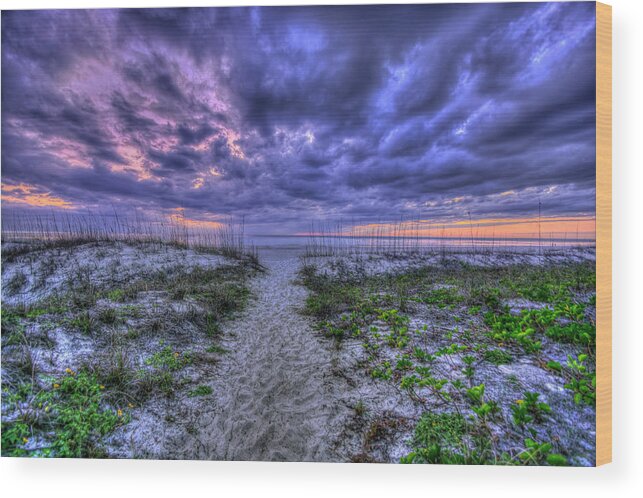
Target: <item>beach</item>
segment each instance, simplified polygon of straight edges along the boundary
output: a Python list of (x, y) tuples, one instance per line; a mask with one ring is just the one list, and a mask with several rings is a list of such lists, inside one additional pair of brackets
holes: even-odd
[[(76, 450), (84, 454), (120, 458), (349, 462), (353, 461), (397, 462), (423, 458), (417, 431), (427, 417), (448, 416), (467, 430), (485, 428), (494, 449), (481, 448), (465, 433), (457, 444), (443, 443), (455, 460), (467, 457), (460, 446), (464, 440), (469, 452), (481, 452), (492, 463), (509, 463), (527, 450), (520, 447), (525, 439), (543, 441), (552, 446), (542, 455), (557, 454), (573, 465), (593, 465), (594, 409), (589, 402), (578, 402), (569, 388), (568, 360), (588, 350), (581, 340), (550, 336), (549, 330), (569, 331), (569, 323), (592, 323), (593, 307), (583, 304), (582, 318), (556, 317), (531, 339), (490, 335), (490, 309), (505, 320), (556, 307), (557, 296), (525, 297), (526, 287), (506, 288), (506, 276), (528, 272), (550, 290), (555, 275), (565, 280), (577, 269), (579, 287), (573, 290), (573, 303), (590, 303), (594, 252), (591, 248), (550, 252), (433, 252), (401, 254), (340, 254), (312, 257), (301, 244), (260, 246), (257, 259), (237, 258), (169, 245), (122, 242), (97, 242), (55, 247), (3, 246), (3, 402), (3, 423), (16, 426), (27, 405), (34, 420), (28, 442), (16, 446), (27, 454), (62, 451), (51, 439), (51, 427), (64, 422), (42, 422), (48, 402), (62, 412), (63, 397), (47, 400), (68, 383), (71, 390), (80, 377), (99, 386), (95, 401), (108, 426), (104, 433), (92, 431)], [(476, 294), (469, 277), (499, 286), (494, 299)], [(525, 393), (536, 393), (535, 407), (518, 416), (512, 407), (524, 404)], [(482, 405), (487, 411), (482, 422), (474, 418)], [(472, 395), (481, 384), (483, 393), (471, 404)]]

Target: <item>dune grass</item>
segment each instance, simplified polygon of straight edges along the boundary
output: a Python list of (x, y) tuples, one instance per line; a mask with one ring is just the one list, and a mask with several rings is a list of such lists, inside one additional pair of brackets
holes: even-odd
[(580, 248), (595, 248), (594, 241), (579, 238), (578, 234), (548, 234), (543, 239), (540, 227), (537, 232), (514, 237), (482, 236), (478, 234), (479, 226), (471, 220), (468, 229), (471, 235), (447, 236), (444, 228), (435, 232), (432, 236), (425, 236), (427, 227), (431, 227), (435, 230), (435, 225), (424, 220), (401, 220), (361, 225), (353, 223), (333, 222), (324, 222), (311, 224), (305, 251), (306, 257), (351, 256), (368, 257), (379, 255), (391, 257), (407, 257), (411, 255), (439, 254), (445, 257), (450, 254), (492, 254), (513, 252), (547, 254), (565, 254)]
[(8, 212), (2, 219), (2, 242), (13, 243), (11, 247), (4, 247), (2, 253), (3, 261), (11, 261), (22, 254), (34, 251), (34, 248), (73, 247), (83, 244), (107, 242), (119, 242), (188, 248), (238, 259), (247, 259), (258, 265), (258, 254), (256, 248), (247, 244), (245, 238), (244, 222), (234, 223), (223, 222), (213, 227), (190, 223), (180, 216), (168, 218), (144, 218), (136, 215), (132, 216), (120, 215), (116, 213), (106, 215), (93, 213), (81, 214), (59, 214), (22, 216)]

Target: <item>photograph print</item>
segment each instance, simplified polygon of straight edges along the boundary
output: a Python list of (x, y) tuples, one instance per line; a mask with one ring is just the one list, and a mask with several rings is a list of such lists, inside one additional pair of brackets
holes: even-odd
[(597, 3), (591, 2), (511, 3), (2, 11), (2, 371), (2, 457), (152, 459), (485, 465), (596, 466)]

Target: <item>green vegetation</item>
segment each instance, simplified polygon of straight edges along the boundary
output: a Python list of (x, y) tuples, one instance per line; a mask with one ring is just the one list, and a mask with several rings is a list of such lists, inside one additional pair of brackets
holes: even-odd
[(552, 444), (547, 442), (541, 443), (537, 442), (530, 438), (524, 440), (525, 445), (525, 449), (519, 453), (514, 461), (521, 464), (542, 465), (546, 463), (551, 466), (561, 466), (568, 465), (567, 459), (562, 455), (556, 453), (552, 453)]
[(110, 301), (119, 302), (124, 302), (126, 297), (124, 290), (122, 289), (117, 288), (112, 290), (107, 293), (107, 297)]
[(225, 354), (229, 352), (228, 350), (219, 345), (215, 344), (210, 346), (206, 349), (206, 352), (211, 353)]
[[(105, 437), (130, 420), (129, 412), (152, 398), (162, 396), (172, 397), (181, 389), (188, 396), (209, 396), (213, 390), (207, 385), (192, 385), (184, 370), (201, 362), (216, 362), (212, 356), (185, 350), (186, 336), (209, 344), (208, 353), (226, 353), (225, 349), (214, 342), (221, 336), (220, 324), (245, 306), (249, 297), (249, 281), (259, 268), (255, 262), (241, 258), (241, 262), (227, 266), (209, 267), (176, 265), (138, 276), (123, 286), (123, 278), (113, 278), (114, 285), (109, 286), (109, 278), (96, 279), (87, 267), (77, 267), (59, 293), (30, 305), (2, 306), (3, 408), (2, 431), (2, 456), (71, 457), (107, 457), (103, 446)], [(75, 355), (75, 348), (94, 350), (88, 358), (80, 358), (63, 374), (59, 365), (42, 367), (44, 357), (58, 357), (59, 347), (70, 348), (62, 353)], [(160, 347), (150, 350), (151, 339), (155, 339)], [(57, 334), (62, 333), (67, 340), (61, 345)], [(184, 301), (175, 307), (170, 301)], [(15, 258), (24, 257), (26, 253), (18, 253)]]
[(362, 400), (360, 400), (355, 404), (354, 409), (355, 413), (358, 417), (362, 417), (366, 414), (367, 410), (366, 406)]
[(552, 339), (559, 342), (563, 342), (575, 344), (579, 344), (591, 347), (595, 346), (596, 334), (596, 329), (594, 324), (584, 322), (582, 323), (572, 322), (565, 325), (553, 325), (545, 330), (545, 334)]
[(145, 365), (150, 368), (142, 369), (137, 372), (138, 382), (138, 392), (144, 395), (148, 395), (158, 389), (166, 395), (172, 395), (176, 387), (176, 377), (175, 373), (192, 363), (192, 356), (190, 352), (182, 352), (173, 350), (171, 346), (165, 346), (161, 343), (162, 348), (144, 361)]
[[(567, 465), (569, 460), (565, 456), (552, 452), (553, 444), (549, 442), (537, 442), (529, 437), (524, 440), (524, 448), (517, 451), (498, 451), (487, 421), (490, 416), (496, 417), (499, 409), (494, 402), (484, 402), (484, 385), (479, 385), (467, 391), (474, 408), (475, 417), (466, 418), (459, 413), (443, 412), (439, 413), (429, 412), (423, 414), (415, 428), (411, 444), (413, 450), (401, 459), (401, 463), (467, 464), (542, 465)], [(528, 401), (515, 405), (526, 408), (527, 413), (534, 409), (539, 413), (547, 410), (549, 406), (541, 402), (527, 407)], [(533, 395), (532, 400), (537, 400), (538, 393), (526, 393)]]
[(118, 319), (118, 314), (115, 308), (103, 308), (98, 311), (98, 320), (106, 325), (114, 325)]
[[(529, 363), (557, 377), (577, 404), (593, 404), (595, 382), (590, 361), (595, 347), (595, 326), (592, 313), (595, 280), (593, 263), (579, 263), (540, 267), (530, 266), (478, 267), (454, 263), (449, 265), (429, 267), (402, 274), (369, 276), (338, 266), (336, 275), (317, 273), (313, 266), (304, 267), (301, 273), (302, 282), (309, 290), (305, 312), (316, 318), (319, 331), (339, 344), (348, 337), (360, 341), (367, 355), (362, 367), (375, 381), (394, 383), (415, 402), (427, 408), (415, 427), (411, 443), (412, 451), (401, 460), (406, 463), (499, 464), (514, 465), (567, 465), (570, 453), (550, 429), (556, 425), (552, 418), (557, 415), (539, 391), (523, 388), (520, 379), (513, 374), (506, 374), (506, 386), (500, 398), (488, 394), (497, 392), (481, 381), (482, 372), (529, 359)], [(544, 357), (552, 341), (584, 351), (580, 356), (570, 357), (565, 366)], [(510, 309), (510, 300), (526, 304), (523, 309)], [(367, 447), (357, 460), (370, 462)], [(500, 380), (504, 375), (495, 371), (491, 375)]]
[(198, 397), (212, 395), (213, 391), (211, 387), (207, 385), (200, 385), (188, 393), (188, 396), (193, 397)]
[(468, 445), (465, 441), (465, 437), (469, 432), (469, 425), (462, 415), (449, 413), (433, 413), (427, 412), (421, 418), (416, 427), (412, 443), (414, 451), (402, 458), (401, 463), (426, 463), (459, 464), (473, 463), (473, 455)]
[(516, 400), (516, 404), (511, 406), (513, 420), (516, 425), (523, 427), (532, 422), (542, 422), (546, 414), (551, 413), (551, 407), (546, 403), (539, 401), (540, 394), (536, 392), (526, 392), (523, 399)]
[(440, 288), (423, 293), (418, 299), (427, 304), (432, 304), (442, 308), (461, 303), (464, 299), (464, 297), (458, 293), (456, 289), (451, 287), (447, 288)]
[(145, 360), (145, 364), (159, 370), (172, 372), (180, 369), (187, 365), (192, 361), (189, 353), (182, 353), (177, 351), (173, 351), (170, 346), (165, 346), (159, 351), (155, 353), (149, 358)]
[(88, 335), (91, 333), (94, 323), (94, 321), (88, 310), (83, 310), (71, 319), (69, 321), (69, 325), (72, 329), (77, 330), (86, 335)]
[(507, 364), (512, 362), (513, 358), (511, 354), (501, 349), (489, 349), (484, 352), (484, 359), (487, 361), (496, 365), (500, 365)]
[(575, 359), (570, 356), (567, 363), (570, 374), (570, 379), (564, 386), (574, 392), (574, 400), (576, 404), (584, 403), (595, 407), (596, 397), (596, 376), (595, 371), (590, 370), (586, 363), (588, 356), (585, 354), (581, 354)]
[[(66, 375), (52, 381), (51, 388), (34, 392), (33, 387), (27, 384), (21, 384), (13, 393), (7, 390), (3, 394), (9, 409), (17, 409), (18, 416), (8, 421), (3, 418), (2, 429), (2, 456), (47, 456), (83, 458), (104, 456), (99, 444), (101, 438), (113, 431), (119, 424), (127, 422), (127, 417), (122, 410), (109, 407), (103, 400), (105, 387), (99, 383), (95, 376), (83, 371), (77, 374), (68, 368)], [(31, 444), (32, 437), (39, 442), (35, 445)]]
[[(511, 342), (520, 346), (528, 353), (536, 353), (541, 349), (542, 343), (535, 338), (544, 335), (559, 342), (577, 344), (589, 347), (595, 347), (595, 324), (585, 320), (585, 305), (578, 303), (573, 303), (569, 295), (556, 302), (553, 308), (547, 306), (539, 309), (527, 310), (522, 310), (520, 315), (513, 315), (507, 307), (501, 311), (489, 311), (485, 316), (485, 322), (490, 328), (491, 337), (495, 340), (501, 342)], [(567, 323), (559, 323), (560, 318), (567, 320)]]

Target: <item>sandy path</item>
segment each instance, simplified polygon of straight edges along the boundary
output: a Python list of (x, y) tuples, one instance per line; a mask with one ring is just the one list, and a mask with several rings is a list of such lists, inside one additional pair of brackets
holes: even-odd
[(204, 415), (199, 436), (202, 456), (209, 459), (244, 460), (324, 461), (332, 459), (329, 445), (334, 436), (328, 433), (332, 418), (339, 414), (337, 383), (331, 373), (331, 354), (315, 335), (310, 320), (296, 312), (303, 306), (307, 293), (303, 287), (293, 283), (298, 269), (298, 259), (295, 250), (262, 251), (261, 258), (268, 271), (254, 280), (253, 289), (255, 297), (240, 317), (226, 324), (223, 346), (231, 352), (223, 356), (214, 385), (216, 400), (211, 412)]

